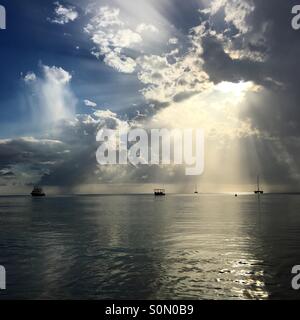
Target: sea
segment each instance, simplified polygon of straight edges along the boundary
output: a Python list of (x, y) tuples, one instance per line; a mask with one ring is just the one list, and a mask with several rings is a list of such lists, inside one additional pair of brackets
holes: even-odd
[(300, 299), (300, 292), (292, 286), (293, 277), (292, 270), (295, 265), (300, 265), (300, 196), (289, 194), (266, 194), (262, 196), (251, 195), (209, 194), (188, 195), (175, 194), (157, 198), (152, 195), (114, 195), (50, 196), (43, 198), (32, 198), (28, 196), (0, 197), (0, 264), (6, 269), (6, 290), (0, 290), (0, 299), (76, 299), (92, 300), (129, 299), (146, 300), (177, 299), (205, 300)]

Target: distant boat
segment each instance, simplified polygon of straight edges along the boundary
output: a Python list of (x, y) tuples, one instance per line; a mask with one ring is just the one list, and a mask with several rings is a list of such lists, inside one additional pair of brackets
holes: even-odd
[(165, 189), (154, 189), (154, 195), (157, 196), (165, 196), (166, 194)]
[(257, 190), (254, 191), (254, 193), (259, 195), (260, 194), (264, 194), (264, 191), (262, 190), (260, 190), (260, 186), (259, 175), (257, 178)]
[(45, 197), (46, 195), (41, 187), (37, 187), (36, 185), (31, 193), (32, 197)]
[(196, 184), (194, 194), (198, 194), (198, 191), (197, 186)]

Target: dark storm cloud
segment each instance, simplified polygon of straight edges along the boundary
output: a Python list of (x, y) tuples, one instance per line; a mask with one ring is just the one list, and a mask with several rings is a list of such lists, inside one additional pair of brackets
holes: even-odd
[(39, 140), (31, 138), (24, 138), (20, 139), (1, 140), (0, 144), (0, 172), (1, 184), (4, 185), (13, 183), (26, 184), (35, 182), (34, 180), (39, 178), (40, 175), (49, 170), (56, 164), (65, 160), (67, 155), (65, 152), (67, 148), (64, 144), (59, 141), (49, 140)]
[(73, 186), (78, 185), (84, 183), (92, 182), (96, 183), (97, 179), (94, 172), (97, 168), (97, 164), (95, 154), (97, 147), (95, 143), (95, 135), (89, 142), (89, 143), (83, 146), (79, 147), (75, 145), (70, 145), (70, 152), (67, 159), (64, 159), (64, 161), (52, 167), (50, 171), (42, 176), (40, 182), (42, 185), (57, 186), (63, 186), (72, 188)]
[[(250, 54), (260, 54), (265, 55), (264, 61), (257, 61), (246, 57), (239, 59), (232, 59), (225, 51), (222, 41), (213, 35), (208, 35), (203, 39), (204, 59), (204, 68), (213, 82), (230, 81), (234, 82), (243, 81), (252, 81), (263, 86), (272, 92), (264, 101), (264, 105), (259, 108), (254, 106), (251, 110), (251, 117), (255, 118), (254, 124), (267, 120), (270, 131), (280, 129), (282, 134), (287, 134), (296, 135), (300, 133), (299, 123), (295, 123), (295, 119), (299, 119), (300, 115), (300, 110), (298, 106), (298, 101), (300, 101), (300, 94), (298, 88), (298, 76), (300, 72), (299, 55), (300, 57), (300, 33), (292, 29), (291, 24), (292, 15), (291, 12), (292, 7), (297, 1), (266, 0), (262, 1), (258, 0), (254, 0), (255, 9), (248, 17), (249, 31), (239, 37), (231, 38), (233, 48), (237, 50), (242, 49), (246, 50)], [(278, 120), (275, 115), (278, 115), (285, 124), (277, 125)], [(272, 119), (274, 127), (272, 128)]]
[(40, 164), (51, 161), (57, 161), (59, 157), (58, 156), (64, 151), (65, 147), (63, 144), (58, 141), (42, 140), (29, 139), (23, 138), (25, 139), (14, 139), (0, 142), (0, 152), (1, 156), (0, 161), (0, 170), (6, 169), (14, 165), (22, 163), (31, 164)]
[(203, 57), (205, 62), (204, 69), (208, 74), (210, 78), (214, 83), (218, 83), (222, 81), (238, 82), (241, 81), (250, 81), (261, 82), (264, 74), (263, 67), (264, 69), (264, 64), (260, 62), (254, 62), (250, 60), (242, 59), (240, 60), (236, 59), (232, 59), (224, 50), (223, 44), (216, 37), (212, 36), (206, 36), (203, 40), (203, 46), (204, 50)]
[[(251, 52), (267, 53), (268, 57), (263, 63), (255, 62), (248, 59), (236, 60), (231, 59), (224, 51), (222, 43), (213, 37), (204, 39), (204, 56), (207, 70), (214, 80), (231, 80), (235, 77), (238, 79), (255, 79), (262, 82), (266, 76), (272, 76), (279, 81), (286, 83), (293, 84), (295, 79), (295, 72), (299, 71), (300, 67), (297, 63), (297, 57), (299, 56), (300, 48), (299, 34), (292, 29), (291, 24), (292, 15), (291, 11), (294, 1), (268, 0), (262, 1), (258, 0), (254, 0), (255, 9), (248, 17), (247, 22), (249, 23), (250, 31), (237, 38), (232, 37), (231, 40), (236, 50), (241, 48), (242, 46)], [(213, 67), (213, 62), (217, 63), (217, 66)]]
[(13, 177), (16, 175), (12, 172), (10, 171), (6, 172), (2, 172), (4, 173), (0, 172), (0, 177), (6, 177), (4, 178), (10, 177), (8, 178)]
[[(37, 183), (41, 178), (41, 183), (45, 185), (62, 186), (72, 186), (88, 180), (96, 167), (95, 151), (98, 149), (95, 140), (95, 126), (80, 123), (68, 126), (65, 122), (61, 128), (57, 128), (59, 133), (56, 135), (65, 142), (54, 140), (18, 139), (7, 140), (0, 143), (0, 178), (15, 178), (21, 183), (28, 184)], [(29, 172), (32, 176), (32, 180), (24, 180), (17, 174), (21, 172)]]
[[(275, 91), (275, 92), (281, 89), (281, 83), (274, 73), (274, 69), (265, 62), (259, 61), (254, 61), (250, 59), (242, 58), (244, 59), (234, 59), (230, 57), (230, 55), (225, 52), (222, 42), (213, 36), (205, 36), (203, 39), (203, 46), (204, 50), (203, 57), (205, 62), (204, 69), (210, 77), (210, 80), (216, 83), (223, 81), (227, 81), (236, 83), (242, 81), (252, 81), (267, 88)], [(257, 48), (253, 48), (249, 45), (246, 50), (258, 52)]]
[[(97, 149), (96, 136), (99, 123), (95, 121), (92, 117), (86, 116), (77, 116), (76, 122), (61, 122), (57, 127), (57, 132), (52, 134), (52, 137), (62, 139), (67, 146), (69, 151), (64, 161), (58, 163), (52, 167), (50, 171), (44, 174), (41, 178), (40, 183), (44, 185), (57, 186), (73, 186), (90, 180), (94, 176), (94, 172), (97, 168), (95, 153)], [(114, 127), (115, 123), (112, 119), (108, 119), (107, 123), (109, 127)]]

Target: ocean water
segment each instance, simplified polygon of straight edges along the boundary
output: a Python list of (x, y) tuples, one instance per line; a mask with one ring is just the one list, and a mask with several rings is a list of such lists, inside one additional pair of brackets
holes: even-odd
[(42, 199), (33, 199), (29, 197), (0, 197), (0, 264), (6, 268), (7, 278), (7, 291), (0, 291), (0, 299), (213, 299), (300, 299), (300, 292), (291, 289), (292, 267), (300, 264), (300, 195), (265, 195), (261, 197), (246, 195), (236, 198), (230, 195), (169, 195), (164, 198), (156, 198), (151, 195), (110, 195), (104, 196), (79, 196), (49, 197)]

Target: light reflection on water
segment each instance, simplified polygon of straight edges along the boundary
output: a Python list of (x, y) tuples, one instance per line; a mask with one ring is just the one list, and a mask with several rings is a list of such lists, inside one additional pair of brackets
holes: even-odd
[(87, 299), (240, 299), (299, 298), (300, 294), (290, 289), (292, 265), (300, 264), (299, 246), (300, 242), (300, 197), (289, 195), (265, 195), (259, 202), (256, 196), (246, 195), (236, 198), (230, 195), (173, 195), (157, 199), (152, 196), (135, 195), (129, 196), (94, 196), (33, 199), (26, 197), (0, 197), (0, 265), (5, 265), (8, 275), (6, 292), (0, 292), (0, 298)]

